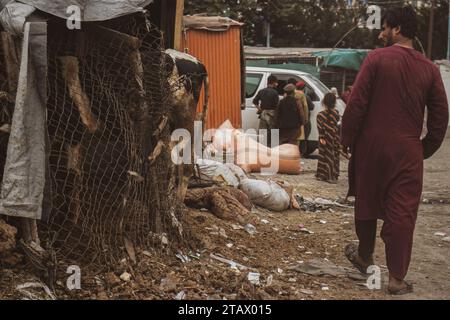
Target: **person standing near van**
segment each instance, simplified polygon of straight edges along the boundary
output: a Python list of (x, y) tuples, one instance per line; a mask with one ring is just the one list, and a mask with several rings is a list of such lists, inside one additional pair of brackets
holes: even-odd
[(339, 112), (335, 109), (336, 103), (336, 97), (334, 93), (327, 93), (322, 102), (325, 110), (320, 112), (317, 117), (317, 124), (319, 132), (319, 157), (316, 176), (318, 180), (325, 181), (333, 184), (337, 183), (340, 172), (340, 159), (341, 149), (339, 129), (338, 124), (340, 119)]
[(298, 145), (301, 129), (304, 122), (303, 106), (295, 96), (296, 87), (292, 84), (289, 84), (284, 87), (285, 96), (280, 102), (277, 111), (277, 126), (280, 131), (280, 144), (291, 144)]
[(271, 75), (268, 79), (268, 84), (267, 88), (260, 90), (257, 94), (253, 101), (254, 104), (258, 110), (258, 114), (260, 115), (259, 130), (267, 130), (267, 146), (271, 147), (271, 130), (276, 129), (275, 125), (276, 109), (278, 108), (279, 100), (279, 95), (276, 89), (278, 86), (278, 80), (276, 76)]
[(298, 81), (295, 85), (297, 88), (296, 94), (304, 97), (304, 104), (305, 122), (303, 126), (302, 132), (300, 136), (300, 149), (306, 152), (308, 148), (307, 143), (308, 138), (311, 132), (311, 119), (310, 115), (314, 108), (314, 104), (309, 96), (305, 92), (306, 83), (303, 81)]
[[(440, 147), (445, 137), (448, 126), (449, 114), (447, 98), (439, 68), (413, 47), (413, 41), (418, 31), (417, 16), (412, 7), (408, 6), (389, 9), (382, 19), (382, 30), (378, 38), (384, 41), (385, 47), (371, 52), (364, 61), (355, 83), (343, 117), (342, 134), (342, 144), (352, 154), (349, 169), (349, 196), (356, 196), (355, 211), (356, 233), (359, 239), (359, 246), (351, 244), (346, 247), (345, 254), (355, 267), (365, 273), (368, 267), (374, 264), (373, 255), (374, 253), (378, 219), (385, 221), (380, 234), (385, 244), (386, 259), (389, 272), (388, 292), (395, 295), (406, 294), (413, 291), (413, 286), (405, 281), (411, 259), (414, 233), (423, 185), (424, 159), (430, 158)], [(421, 139), (426, 105), (428, 110), (427, 126), (428, 132), (425, 138)]]

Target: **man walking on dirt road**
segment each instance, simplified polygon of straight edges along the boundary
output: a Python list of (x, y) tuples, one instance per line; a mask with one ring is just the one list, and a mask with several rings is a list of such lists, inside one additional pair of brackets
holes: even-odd
[[(412, 285), (405, 281), (411, 258), (414, 232), (423, 184), (423, 161), (433, 155), (441, 146), (449, 124), (448, 103), (439, 68), (412, 47), (417, 30), (417, 19), (414, 10), (410, 7), (388, 9), (382, 20), (383, 26), (379, 38), (384, 41), (385, 47), (371, 52), (366, 59), (355, 82), (350, 99), (343, 117), (342, 134), (342, 144), (352, 155), (349, 167), (349, 195), (356, 197), (355, 214), (355, 222), (356, 232), (359, 239), (359, 246), (349, 245), (345, 251), (347, 257), (360, 271), (365, 273), (368, 267), (374, 264), (373, 257), (377, 227), (377, 218), (384, 221), (381, 236), (385, 244), (387, 264), (389, 271), (389, 292), (396, 295), (409, 293), (413, 291)], [(421, 140), (425, 107), (428, 109), (428, 134)]]

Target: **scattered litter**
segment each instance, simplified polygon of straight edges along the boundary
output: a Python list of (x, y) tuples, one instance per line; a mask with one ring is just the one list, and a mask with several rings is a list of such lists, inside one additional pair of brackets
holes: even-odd
[(46, 293), (51, 300), (56, 300), (55, 296), (49, 288), (48, 286), (40, 282), (28, 282), (17, 286), (16, 289), (17, 290), (28, 297), (29, 299), (34, 300), (41, 300), (38, 296), (32, 293), (25, 289), (33, 288), (36, 288), (41, 289)]
[(181, 259), (182, 263), (186, 263), (191, 262), (191, 258), (190, 260), (189, 256), (185, 255), (180, 251), (177, 251), (179, 252), (175, 255), (180, 261)]
[(328, 286), (324, 286), (323, 288), (322, 286), (322, 291), (329, 291), (329, 287)]
[(302, 289), (301, 291), (300, 289), (300, 293), (302, 293), (308, 295), (313, 295), (313, 291), (309, 290)]
[(446, 233), (440, 232), (437, 232), (433, 235), (437, 236), (444, 237), (446, 236)]
[(174, 300), (177, 300), (182, 301), (180, 300), (185, 300), (186, 296), (186, 292), (184, 291), (182, 291), (178, 293), (174, 298)]
[(297, 282), (297, 279), (295, 278), (290, 278), (289, 277), (288, 282), (293, 283)]
[(240, 271), (244, 271), (249, 269), (249, 268), (245, 266), (235, 262), (235, 261), (224, 258), (217, 255), (215, 255), (211, 253), (210, 256), (210, 257), (223, 263), (229, 264), (232, 267), (238, 268)]
[(215, 227), (218, 228), (214, 230), (217, 230), (209, 233), (212, 235), (220, 236), (226, 239), (228, 238), (228, 237), (224, 229), (223, 228), (219, 228)]
[[(352, 279), (354, 278), (353, 275), (354, 271), (349, 268), (338, 266), (332, 263), (327, 261), (314, 259), (307, 263), (297, 265), (288, 269), (313, 276), (320, 276), (327, 275), (336, 277), (341, 276), (348, 276), (352, 275)], [(364, 280), (362, 279), (356, 279), (359, 280)]]
[(256, 232), (256, 228), (251, 224), (247, 224), (246, 226), (245, 224), (245, 229), (250, 235), (254, 235)]
[(260, 221), (264, 224), (269, 224), (269, 221), (265, 219), (264, 219)]
[(305, 254), (312, 255), (314, 253), (309, 251), (307, 252), (305, 252)]
[(248, 275), (248, 279), (252, 284), (256, 285), (260, 285), (260, 273), (256, 273), (250, 272)]
[(229, 247), (227, 248), (231, 248), (235, 245), (233, 243), (229, 243), (225, 246)]
[[(342, 204), (338, 202), (340, 200), (334, 201), (330, 200), (321, 198), (312, 199), (308, 198), (305, 198), (300, 195), (297, 194), (295, 197), (300, 206), (300, 208), (304, 211), (312, 212), (316, 212), (328, 210), (332, 209), (333, 207), (344, 208), (348, 208), (353, 209), (353, 205), (348, 205)], [(333, 211), (329, 211), (333, 213), (335, 212)], [(345, 201), (340, 201), (343, 202)]]
[(129, 272), (124, 272), (120, 277), (121, 280), (125, 282), (129, 282), (131, 279), (131, 274), (127, 273)]
[(232, 230), (240, 230), (244, 229), (242, 226), (234, 224), (233, 224), (230, 226), (234, 229)]
[(209, 212), (209, 209), (205, 208), (201, 208), (200, 211), (203, 212)]
[(446, 237), (442, 239), (444, 242), (450, 242), (450, 237)]
[(283, 269), (279, 268), (278, 267), (277, 271), (280, 275), (281, 274), (284, 272)]
[(178, 279), (172, 274), (170, 274), (165, 278), (161, 279), (160, 288), (162, 291), (167, 292), (174, 292), (176, 291)]
[(269, 275), (266, 280), (266, 286), (271, 286), (273, 282), (273, 275)]
[(319, 223), (322, 224), (327, 224), (327, 221), (325, 220), (319, 220)]
[(200, 260), (201, 255), (199, 254), (201, 253), (195, 253), (191, 251), (188, 254), (189, 257), (194, 259), (196, 260)]
[(311, 234), (314, 234), (314, 232), (307, 229), (308, 228), (302, 227), (304, 228), (300, 228), (299, 231), (303, 233), (309, 234), (313, 235)]
[(161, 243), (164, 245), (168, 245), (169, 243), (167, 235), (165, 233), (161, 235)]

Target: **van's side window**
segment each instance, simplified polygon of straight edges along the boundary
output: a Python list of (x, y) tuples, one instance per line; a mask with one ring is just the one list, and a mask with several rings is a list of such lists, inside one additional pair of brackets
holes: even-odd
[(246, 85), (245, 90), (246, 94), (246, 98), (252, 98), (256, 93), (260, 85), (263, 75), (261, 74), (257, 74), (247, 73), (246, 76)]

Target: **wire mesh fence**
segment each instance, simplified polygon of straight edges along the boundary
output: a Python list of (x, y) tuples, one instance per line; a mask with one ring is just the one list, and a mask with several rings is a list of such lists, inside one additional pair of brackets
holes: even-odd
[(112, 265), (124, 258), (130, 246), (141, 248), (156, 247), (169, 241), (181, 242), (185, 240), (183, 227), (179, 220), (182, 207), (176, 197), (176, 169), (170, 159), (170, 126), (161, 126), (170, 115), (171, 109), (169, 98), (171, 91), (167, 79), (168, 68), (164, 50), (163, 36), (160, 30), (140, 14), (100, 24), (85, 23), (80, 30), (71, 31), (66, 28), (64, 20), (55, 19), (48, 22), (47, 129), (47, 176), (45, 189), (43, 218), (39, 225), (42, 246), (55, 254), (57, 259), (98, 266)]

